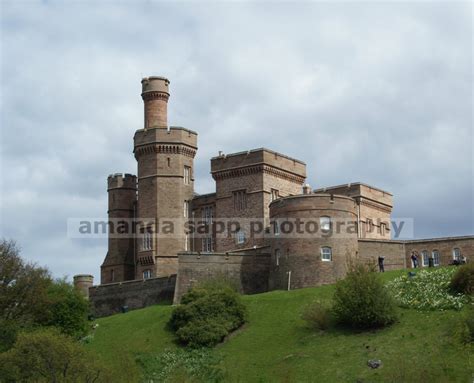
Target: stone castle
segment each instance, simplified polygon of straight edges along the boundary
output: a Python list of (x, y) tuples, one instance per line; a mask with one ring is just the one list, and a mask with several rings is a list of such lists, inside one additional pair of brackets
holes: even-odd
[[(306, 164), (300, 160), (263, 148), (229, 154), (220, 153), (211, 159), (211, 174), (216, 183), (215, 192), (198, 196), (194, 191), (194, 158), (198, 149), (196, 132), (180, 127), (167, 126), (167, 106), (170, 95), (168, 78), (148, 77), (141, 81), (144, 106), (144, 128), (136, 131), (134, 137), (134, 154), (137, 161), (137, 175), (113, 174), (108, 177), (108, 213), (110, 222), (134, 222), (135, 232), (127, 235), (109, 235), (107, 254), (101, 268), (101, 285), (92, 287), (90, 276), (77, 276), (77, 283), (88, 290), (97, 315), (108, 315), (126, 305), (132, 308), (142, 307), (173, 296), (175, 303), (194, 284), (207, 278), (224, 277), (234, 282), (243, 293), (256, 293), (276, 289), (293, 289), (334, 282), (345, 275), (348, 261), (357, 258), (374, 261), (383, 256), (385, 270), (412, 267), (411, 255), (416, 254), (421, 267), (446, 265), (465, 257), (474, 256), (474, 236), (439, 238), (419, 240), (394, 240), (391, 216), (394, 198), (390, 192), (359, 182), (313, 190), (306, 183)], [(167, 223), (173, 229), (164, 234), (160, 227)]]

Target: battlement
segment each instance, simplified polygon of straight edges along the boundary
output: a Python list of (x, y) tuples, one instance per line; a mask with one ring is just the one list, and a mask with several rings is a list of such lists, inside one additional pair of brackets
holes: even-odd
[(108, 184), (108, 190), (120, 188), (129, 189), (134, 189), (134, 191), (137, 187), (137, 177), (134, 175), (126, 173), (125, 174), (121, 173), (116, 173), (108, 176), (107, 182)]
[(144, 129), (136, 130), (134, 137), (134, 145), (135, 151), (142, 146), (153, 144), (162, 144), (166, 145), (173, 144), (178, 145), (178, 144), (187, 146), (195, 150), (197, 149), (197, 132), (180, 127), (172, 127), (168, 128), (158, 127), (159, 128)]
[(393, 195), (390, 193), (381, 189), (359, 182), (352, 183), (317, 189), (313, 192), (317, 194), (324, 193), (328, 193), (348, 196), (357, 199), (368, 200), (379, 203), (391, 208), (393, 205)]
[(211, 158), (211, 173), (216, 180), (223, 172), (228, 173), (244, 168), (250, 168), (263, 165), (269, 166), (276, 169), (281, 172), (289, 173), (298, 178), (303, 182), (306, 177), (306, 164), (301, 161), (265, 148), (261, 148), (248, 151), (229, 154), (224, 154)]

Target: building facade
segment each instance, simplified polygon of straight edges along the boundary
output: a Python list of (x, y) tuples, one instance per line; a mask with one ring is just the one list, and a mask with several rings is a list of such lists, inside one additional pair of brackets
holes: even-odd
[(177, 276), (175, 301), (198, 280), (224, 274), (230, 277), (247, 293), (286, 288), (298, 288), (334, 282), (345, 275), (348, 263), (355, 259), (377, 260), (382, 255), (387, 269), (412, 267), (411, 255), (415, 254), (424, 268), (432, 257), (434, 266), (451, 264), (454, 259), (474, 257), (474, 236), (402, 241), (392, 239), (391, 218), (393, 194), (360, 182), (312, 190), (306, 183), (306, 164), (300, 160), (263, 148), (230, 154), (221, 153), (210, 159), (210, 171), (215, 183), (215, 192), (198, 196), (194, 191), (194, 159), (198, 148), (196, 132), (180, 127), (169, 126), (167, 119), (170, 81), (162, 77), (149, 77), (142, 80), (142, 98), (144, 105), (144, 126), (134, 134), (134, 153), (137, 163), (137, 175), (112, 174), (108, 177), (109, 220), (132, 222), (135, 229), (132, 235), (109, 235), (107, 254), (101, 268), (101, 285)]

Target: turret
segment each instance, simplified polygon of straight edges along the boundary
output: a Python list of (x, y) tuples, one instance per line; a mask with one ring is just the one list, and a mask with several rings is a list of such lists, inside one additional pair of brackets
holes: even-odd
[(170, 96), (168, 88), (170, 81), (163, 77), (153, 76), (151, 77), (143, 78), (141, 82), (142, 84), (142, 93), (141, 95), (144, 102), (144, 129), (159, 127), (167, 127), (167, 107), (169, 96)]
[(109, 176), (107, 181), (108, 201), (109, 232), (108, 241), (108, 252), (104, 261), (101, 267), (101, 284), (117, 282), (134, 279), (135, 257), (135, 239), (133, 233), (133, 228), (136, 205), (137, 191), (137, 181), (136, 176), (129, 174), (124, 174), (119, 173)]
[(89, 297), (89, 288), (93, 286), (93, 282), (94, 278), (92, 275), (87, 275), (84, 274), (80, 275), (75, 275), (73, 278), (73, 283), (74, 287), (78, 290), (88, 299)]

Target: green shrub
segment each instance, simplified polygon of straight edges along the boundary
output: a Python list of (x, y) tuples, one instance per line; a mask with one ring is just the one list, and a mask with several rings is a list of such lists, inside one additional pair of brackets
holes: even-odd
[(171, 328), (175, 331), (179, 341), (184, 344), (194, 348), (203, 346), (208, 347), (213, 346), (221, 341), (230, 332), (241, 326), (245, 321), (246, 309), (241, 300), (239, 294), (229, 287), (210, 288), (205, 286), (200, 286), (192, 289), (182, 297), (182, 304), (173, 311), (170, 321)]
[(452, 277), (450, 286), (453, 291), (457, 293), (466, 294), (470, 295), (474, 294), (474, 263), (469, 263), (459, 267), (453, 275)]
[(35, 331), (20, 333), (13, 347), (8, 351), (0, 354), (0, 374), (2, 382), (109, 382), (105, 368), (98, 366), (93, 355), (88, 352), (78, 343), (68, 336), (61, 333), (58, 329), (50, 328), (44, 328)]
[(302, 314), (302, 318), (307, 324), (311, 329), (320, 330), (324, 330), (328, 329), (331, 323), (331, 313), (330, 309), (327, 304), (325, 304), (319, 301), (315, 301), (309, 305), (305, 308)]
[(391, 296), (385, 287), (378, 273), (374, 272), (374, 268), (368, 265), (358, 264), (352, 265), (345, 279), (338, 281), (335, 288), (333, 310), (336, 318), (339, 323), (352, 327), (362, 329), (382, 327), (390, 324), (396, 321), (397, 317), (395, 304)]
[(44, 318), (40, 324), (47, 326), (53, 326), (59, 328), (65, 334), (78, 338), (82, 337), (87, 334), (88, 324), (87, 316), (89, 312), (89, 304), (82, 294), (70, 284), (63, 280), (57, 280), (48, 288), (48, 302)]

